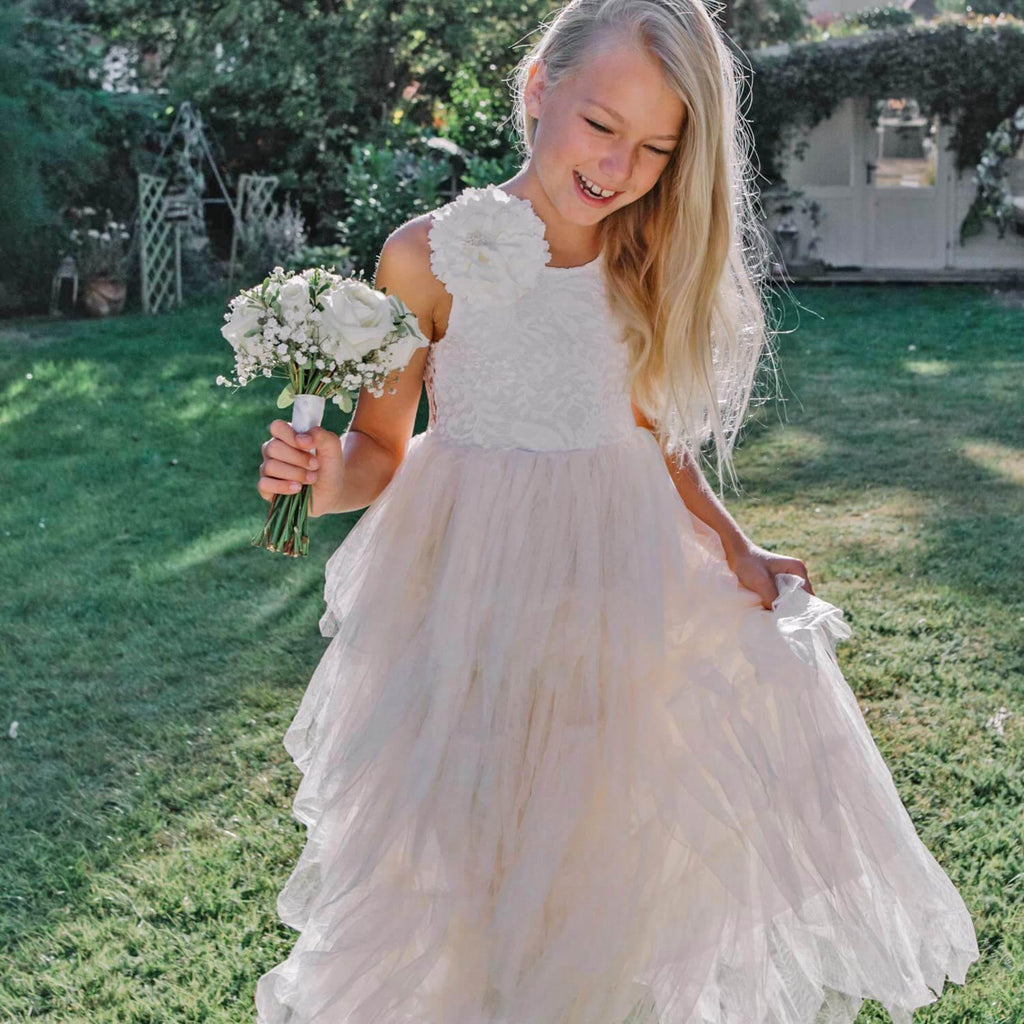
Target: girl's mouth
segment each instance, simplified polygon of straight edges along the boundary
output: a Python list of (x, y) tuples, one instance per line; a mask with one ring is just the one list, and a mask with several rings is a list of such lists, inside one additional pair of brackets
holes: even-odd
[(612, 195), (607, 197), (597, 196), (587, 188), (579, 172), (574, 170), (573, 174), (577, 192), (584, 201), (593, 206), (600, 207), (607, 205), (617, 197), (620, 193), (616, 192)]

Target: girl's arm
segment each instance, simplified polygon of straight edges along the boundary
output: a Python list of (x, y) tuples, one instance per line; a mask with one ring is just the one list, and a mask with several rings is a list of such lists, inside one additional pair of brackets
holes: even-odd
[[(674, 457), (664, 456), (667, 469), (680, 496), (689, 511), (717, 533), (721, 541), (728, 564), (742, 585), (760, 596), (764, 608), (769, 609), (778, 593), (774, 578), (775, 573), (790, 573), (803, 577), (805, 590), (814, 594), (805, 563), (801, 559), (777, 554), (757, 545), (747, 537), (713, 492), (689, 453), (685, 453), (682, 467), (678, 466)], [(636, 424), (653, 432), (654, 427), (633, 403), (632, 407)]]
[[(719, 500), (688, 452), (680, 469), (675, 459), (665, 455), (665, 463), (678, 493), (689, 510), (718, 534), (730, 562), (734, 556), (748, 551), (752, 544)], [(632, 407), (636, 424), (653, 432), (655, 428), (634, 403)]]
[[(398, 374), (394, 394), (384, 393), (379, 399), (362, 389), (347, 431), (342, 437), (321, 427), (299, 436), (284, 419), (270, 424), (271, 439), (263, 444), (264, 460), (258, 485), (259, 494), (269, 501), (275, 493), (289, 493), (294, 482), (312, 484), (310, 516), (365, 508), (374, 501), (389, 483), (402, 460), (414, 428), (428, 349), (418, 348), (407, 366)], [(373, 285), (399, 297), (416, 315), (421, 329), (429, 339), (434, 340), (434, 311), (443, 288), (431, 272), (429, 257), (429, 215), (423, 215), (395, 231), (383, 245)]]

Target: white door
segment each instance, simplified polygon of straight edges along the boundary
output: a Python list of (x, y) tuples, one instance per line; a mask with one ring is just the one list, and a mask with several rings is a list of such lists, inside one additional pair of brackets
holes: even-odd
[(870, 267), (936, 269), (948, 266), (948, 194), (952, 155), (947, 149), (950, 131), (938, 118), (921, 115), (913, 98), (896, 97), (882, 102), (877, 125), (872, 126), (866, 117), (862, 120), (863, 198), (865, 216), (864, 265)]

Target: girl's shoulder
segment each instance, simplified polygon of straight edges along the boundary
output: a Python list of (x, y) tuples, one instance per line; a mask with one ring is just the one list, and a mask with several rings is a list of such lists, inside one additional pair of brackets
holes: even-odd
[(444, 285), (432, 270), (430, 240), (431, 215), (427, 213), (413, 218), (391, 232), (382, 246), (375, 271), (375, 286), (397, 296), (417, 315), (421, 322), (428, 320), (432, 327), (431, 335), (436, 339), (438, 332), (444, 334), (450, 300)]
[[(444, 290), (444, 280), (435, 273), (435, 241), (434, 228), (438, 218), (449, 217), (464, 197), (485, 190), (479, 189), (467, 189), (456, 198), (440, 205), (428, 212), (412, 218), (391, 232), (386, 239), (380, 253), (377, 270), (379, 274), (382, 263), (386, 264), (388, 271), (395, 271), (403, 276), (425, 281), (428, 276), (433, 277), (439, 289)], [(456, 212), (456, 223), (459, 218)]]

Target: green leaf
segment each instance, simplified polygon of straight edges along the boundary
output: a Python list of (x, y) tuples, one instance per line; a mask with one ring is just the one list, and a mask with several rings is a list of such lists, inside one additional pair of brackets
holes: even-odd
[(351, 395), (349, 391), (343, 389), (338, 393), (339, 401), (339, 406), (344, 413), (350, 413), (353, 407), (353, 403)]
[(292, 404), (296, 394), (293, 383), (289, 382), (279, 395), (276, 404), (278, 408), (282, 409), (286, 408)]

